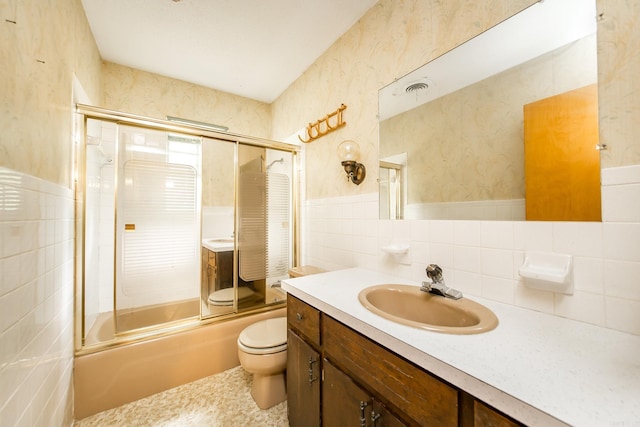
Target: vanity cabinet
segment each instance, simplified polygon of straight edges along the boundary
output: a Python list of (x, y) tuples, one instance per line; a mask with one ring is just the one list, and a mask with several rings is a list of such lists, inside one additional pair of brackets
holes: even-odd
[(287, 305), (288, 330), (287, 361), (287, 371), (286, 380), (287, 384), (288, 412), (289, 423), (291, 427), (312, 427), (321, 425), (320, 405), (321, 401), (321, 379), (320, 330), (320, 312), (314, 308), (294, 297), (289, 294)]
[(218, 290), (228, 288), (233, 286), (233, 250), (215, 251), (211, 250), (203, 246), (201, 249), (202, 258), (201, 263), (201, 289), (203, 300), (206, 302), (210, 294)]
[(288, 349), (287, 376), (289, 423), (291, 427), (324, 426), (356, 426), (379, 427), (412, 426), (513, 427), (522, 425), (465, 392), (435, 376), (290, 294), (288, 298)]

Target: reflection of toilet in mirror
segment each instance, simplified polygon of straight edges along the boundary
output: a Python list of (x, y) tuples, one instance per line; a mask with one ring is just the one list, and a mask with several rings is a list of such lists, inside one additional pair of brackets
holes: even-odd
[[(232, 306), (234, 301), (235, 295), (235, 288), (225, 288), (213, 292), (209, 295), (208, 299), (208, 303), (214, 306)], [(255, 292), (248, 287), (244, 286), (242, 287), (238, 287), (238, 304), (240, 305), (247, 302), (255, 297)]]
[(266, 409), (286, 400), (285, 372), (287, 357), (287, 317), (280, 317), (259, 321), (249, 326), (241, 332), (237, 342), (240, 363), (246, 371), (253, 374), (253, 380), (251, 394), (257, 405), (262, 409)]

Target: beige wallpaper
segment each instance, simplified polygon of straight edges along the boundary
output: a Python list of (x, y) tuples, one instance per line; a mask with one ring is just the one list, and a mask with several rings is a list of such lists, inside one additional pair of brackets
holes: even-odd
[[(378, 126), (378, 92), (380, 88), (455, 46), (534, 2), (530, 0), (483, 2), (456, 0), (429, 1), (425, 0), (381, 0), (357, 23), (331, 47), (273, 103), (273, 139), (283, 139), (335, 109), (342, 103), (348, 106), (343, 115), (347, 125), (339, 130), (306, 145), (307, 198), (312, 199), (373, 192), (377, 192)], [(336, 155), (337, 146), (344, 139), (354, 139), (360, 144), (363, 161), (367, 167), (367, 178), (359, 187), (347, 182)]]
[(408, 204), (420, 203), (525, 199), (523, 105), (596, 82), (596, 41), (594, 35), (561, 48), (516, 67), (406, 112), (390, 118), (380, 123), (380, 158), (404, 152), (408, 152)]
[(90, 99), (98, 103), (102, 102), (101, 89), (100, 57), (81, 5), (81, 0), (68, 0), (52, 2), (45, 2), (38, 0), (1, 0), (0, 5), (0, 127), (0, 165), (70, 187), (72, 152), (72, 84), (74, 72)]
[(640, 82), (639, 78), (640, 62), (640, 3), (636, 0), (597, 0), (598, 24), (599, 103), (600, 117), (600, 141), (608, 145), (608, 150), (602, 153), (601, 162), (602, 167), (622, 166), (640, 164), (640, 142), (637, 138), (640, 134)]
[(233, 206), (234, 202), (234, 183), (235, 177), (234, 148), (234, 144), (220, 141), (205, 139), (202, 145), (202, 206)]
[[(535, 2), (531, 0), (499, 0), (488, 2), (465, 0), (381, 0), (330, 48), (295, 82), (273, 103), (273, 139), (284, 139), (344, 103), (349, 107), (343, 114), (347, 125), (339, 130), (307, 145), (306, 167), (307, 175), (307, 197), (313, 199), (377, 191), (377, 159), (378, 143), (377, 94), (378, 89), (477, 34)], [(640, 163), (640, 144), (634, 140), (640, 133), (640, 85), (636, 70), (640, 70), (640, 36), (636, 28), (640, 19), (640, 3), (633, 0), (597, 0), (600, 17), (598, 28), (598, 52), (600, 119), (601, 140), (611, 148), (603, 155), (603, 167)], [(346, 181), (336, 155), (337, 146), (344, 138), (359, 141), (368, 173), (366, 180), (358, 187)]]
[(269, 138), (271, 134), (271, 108), (268, 104), (178, 80), (108, 62), (103, 64), (104, 94), (104, 107), (124, 112), (162, 119), (168, 115), (220, 125), (228, 127), (230, 132), (264, 138)]
[[(468, 0), (381, 0), (328, 50), (270, 106), (262, 103), (107, 63), (101, 69), (100, 58), (79, 0), (66, 0), (53, 3), (33, 0), (2, 0), (0, 4), (1, 23), (0, 48), (0, 165), (69, 186), (71, 163), (71, 113), (70, 106), (72, 74), (76, 74), (92, 101), (97, 105), (158, 117), (170, 114), (226, 125), (234, 132), (282, 140), (345, 103), (349, 107), (343, 114), (348, 126), (307, 145), (308, 198), (316, 198), (376, 191), (378, 130), (377, 115), (377, 89), (534, 2), (530, 0), (479, 2)], [(640, 145), (634, 139), (640, 132), (640, 93), (637, 72), (640, 67), (640, 37), (636, 28), (640, 18), (640, 4), (634, 0), (597, 0), (599, 18), (598, 22), (600, 122), (601, 141), (609, 145), (609, 150), (603, 153), (603, 167), (640, 163)], [(336, 147), (343, 139), (355, 139), (360, 143), (364, 162), (369, 166), (367, 179), (359, 187), (347, 183), (336, 157)]]

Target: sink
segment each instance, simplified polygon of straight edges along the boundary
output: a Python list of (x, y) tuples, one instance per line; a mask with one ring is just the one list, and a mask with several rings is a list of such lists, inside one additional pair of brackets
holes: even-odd
[(234, 247), (234, 239), (230, 237), (221, 237), (217, 238), (202, 238), (202, 246), (214, 252), (222, 252), (233, 251)]
[(210, 243), (234, 243), (234, 239), (232, 238), (214, 238), (212, 239), (208, 239), (206, 240)]
[(495, 329), (499, 321), (493, 312), (481, 304), (466, 298), (455, 300), (421, 291), (418, 286), (394, 284), (384, 284), (369, 287), (364, 289), (359, 293), (358, 298), (362, 305), (370, 311), (386, 319), (402, 324), (431, 331), (452, 334), (476, 334), (485, 332)]

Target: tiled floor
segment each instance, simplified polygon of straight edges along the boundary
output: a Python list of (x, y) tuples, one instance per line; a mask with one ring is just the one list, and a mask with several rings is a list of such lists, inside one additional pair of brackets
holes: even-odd
[(185, 426), (232, 427), (257, 426), (288, 427), (286, 401), (266, 410), (259, 409), (250, 395), (251, 376), (239, 366), (230, 370), (165, 391), (119, 407), (74, 422), (76, 427), (103, 426), (154, 426), (181, 427)]

